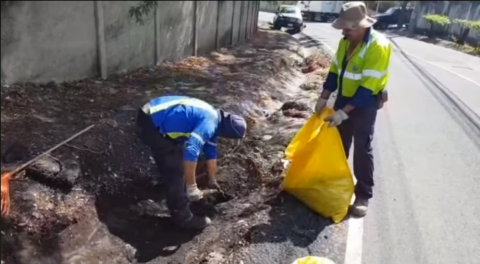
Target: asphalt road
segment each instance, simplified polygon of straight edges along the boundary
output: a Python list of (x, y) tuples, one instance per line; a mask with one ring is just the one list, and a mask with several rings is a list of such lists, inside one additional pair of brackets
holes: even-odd
[[(395, 46), (390, 65), (391, 75), (388, 86), (390, 101), (379, 113), (376, 129), (375, 147), (376, 187), (369, 213), (361, 223), (361, 232), (342, 232), (342, 241), (354, 245), (345, 251), (347, 256), (353, 247), (361, 250), (361, 259), (348, 260), (346, 264), (453, 264), (474, 264), (480, 261), (480, 162), (480, 59), (451, 50), (404, 37), (388, 35)], [(315, 41), (304, 41), (309, 48), (322, 48), (328, 51), (336, 49), (341, 34), (326, 23), (307, 23), (307, 28), (297, 37), (303, 40), (307, 36)], [(271, 21), (273, 15), (261, 13), (259, 19)], [(310, 251), (313, 256), (325, 253)]]

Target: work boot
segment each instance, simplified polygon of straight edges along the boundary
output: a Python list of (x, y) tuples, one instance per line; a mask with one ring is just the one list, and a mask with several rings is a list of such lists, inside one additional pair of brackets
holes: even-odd
[(193, 215), (192, 215), (189, 219), (180, 224), (179, 225), (180, 228), (194, 230), (199, 230), (203, 229), (211, 224), (211, 219), (205, 216), (204, 217)]
[(350, 213), (355, 217), (363, 217), (367, 214), (369, 201), (368, 199), (360, 198), (356, 198), (354, 203), (351, 205), (350, 209)]

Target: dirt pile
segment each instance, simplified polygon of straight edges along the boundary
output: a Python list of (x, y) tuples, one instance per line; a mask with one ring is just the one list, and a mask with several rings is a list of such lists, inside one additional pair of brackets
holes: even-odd
[(305, 60), (302, 66), (302, 72), (305, 73), (310, 73), (319, 70), (319, 74), (321, 72), (323, 73), (327, 68), (327, 73), (330, 64), (330, 60), (329, 57), (322, 52), (315, 52), (308, 56)]
[[(250, 44), (221, 50), (203, 58), (189, 58), (183, 61), (145, 68), (123, 75), (113, 76), (107, 80), (92, 79), (60, 84), (28, 84), (5, 87), (1, 90), (2, 154), (9, 142), (23, 142), (30, 155), (37, 154), (90, 124), (98, 124), (91, 131), (58, 150), (49, 157), (27, 171), (24, 180), (12, 182), (12, 214), (7, 218), (2, 218), (1, 258), (8, 263), (96, 263), (100, 262), (121, 263), (143, 262), (194, 263), (225, 263), (235, 252), (249, 243), (252, 230), (272, 207), (282, 205), (276, 199), (286, 165), (283, 155), (284, 148), (309, 115), (312, 96), (299, 88), (305, 78), (298, 67), (303, 61), (292, 51), (292, 46), (299, 46), (294, 39), (284, 33), (260, 31)], [(134, 120), (138, 107), (149, 98), (166, 94), (183, 94), (203, 99), (227, 110), (246, 116), (249, 126), (248, 136), (240, 142), (221, 140), (219, 147), (219, 166), (220, 184), (230, 196), (213, 198), (192, 205), (192, 211), (212, 217), (214, 225), (200, 234), (179, 230), (170, 223), (164, 201), (162, 184), (149, 152), (134, 136)], [(198, 180), (200, 187), (205, 184), (205, 164), (199, 163)], [(2, 162), (2, 168), (8, 168), (16, 158), (10, 151)]]
[(330, 64), (331, 60), (327, 55), (321, 52), (314, 52), (305, 59), (301, 65), (302, 69), (302, 72), (306, 74), (307, 81), (300, 87), (302, 90), (315, 92), (319, 92), (322, 84), (328, 74)]

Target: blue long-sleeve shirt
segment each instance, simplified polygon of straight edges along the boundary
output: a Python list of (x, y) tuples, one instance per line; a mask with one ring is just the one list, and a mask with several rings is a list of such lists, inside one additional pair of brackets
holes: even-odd
[[(334, 106), (335, 110), (340, 109), (349, 104), (357, 108), (365, 107), (367, 106), (374, 105), (376, 102), (375, 98), (373, 95), (371, 90), (363, 87), (359, 86), (355, 94), (352, 98), (343, 96), (339, 93)], [(334, 73), (330, 72), (327, 76), (326, 80), (323, 85), (323, 89), (327, 90), (333, 93), (337, 90), (337, 87), (342, 85), (338, 85), (338, 75)]]
[(201, 100), (184, 96), (163, 96), (153, 99), (149, 102), (150, 106), (150, 115), (155, 126), (159, 129), (159, 133), (163, 134), (179, 142), (185, 142), (185, 148), (184, 159), (193, 162), (197, 161), (200, 153), (202, 149), (206, 159), (217, 159), (217, 147), (218, 137), (216, 132), (219, 124), (219, 115), (217, 110), (209, 104)]

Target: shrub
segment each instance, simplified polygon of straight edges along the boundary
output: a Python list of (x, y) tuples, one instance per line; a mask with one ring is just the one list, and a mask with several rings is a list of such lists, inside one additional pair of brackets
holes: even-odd
[(455, 19), (453, 22), (461, 27), (460, 31), (460, 35), (458, 37), (455, 41), (457, 44), (464, 45), (465, 43), (465, 41), (469, 34), (470, 30), (470, 21), (462, 19)]
[(430, 24), (430, 28), (428, 32), (428, 37), (432, 38), (436, 38), (436, 33), (445, 30), (445, 26), (446, 27), (451, 24), (451, 22), (448, 16), (441, 15), (437, 14), (428, 14), (424, 16), (424, 19)]
[[(465, 42), (465, 40), (471, 31), (475, 31), (480, 39), (480, 21), (473, 21), (462, 19), (456, 19), (452, 22), (459, 25), (462, 27), (461, 31), (461, 35), (459, 40), (458, 43), (463, 45)], [(473, 45), (476, 52), (480, 49), (480, 43), (477, 41), (478, 42)]]
[(428, 22), (432, 24), (437, 24), (442, 26), (446, 26), (450, 24), (451, 24), (451, 22), (448, 16), (441, 15), (435, 14), (428, 14), (424, 16), (424, 19)]

